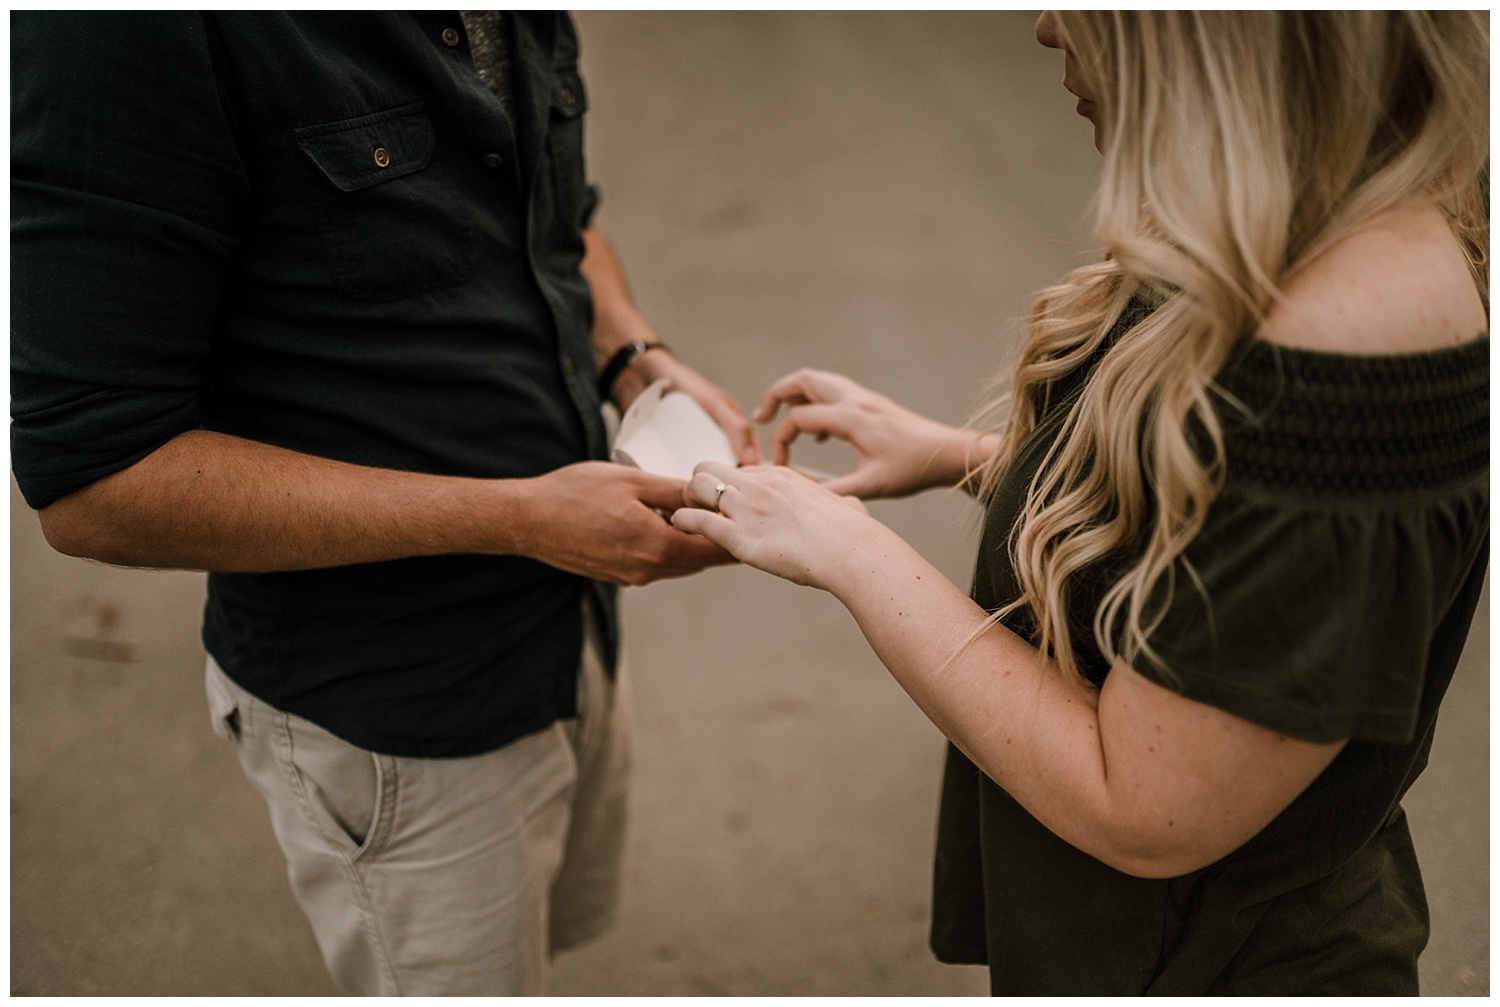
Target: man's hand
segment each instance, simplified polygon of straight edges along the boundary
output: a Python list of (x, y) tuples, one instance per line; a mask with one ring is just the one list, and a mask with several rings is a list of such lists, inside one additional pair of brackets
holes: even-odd
[(684, 482), (601, 461), (572, 464), (531, 480), (534, 485), (533, 503), (517, 532), (519, 538), (516, 551), (567, 571), (623, 585), (639, 586), (658, 579), (688, 575), (709, 566), (734, 562), (733, 557), (706, 539), (677, 530), (669, 522), (671, 513), (683, 505)]
[[(737, 402), (727, 393), (693, 369), (677, 360), (667, 349), (657, 347), (636, 357), (605, 393), (623, 412), (644, 389), (660, 378), (670, 378), (674, 388), (691, 396), (722, 427), (741, 464), (756, 465), (764, 458), (754, 428)], [(598, 365), (601, 369), (616, 350), (633, 342), (659, 342), (659, 338), (635, 306), (618, 259), (607, 238), (595, 229), (583, 231), (587, 252), (579, 268), (590, 285), (595, 307), (595, 323), (592, 335)]]
[(651, 350), (637, 358), (616, 383), (615, 400), (623, 412), (640, 392), (659, 379), (668, 377), (673, 388), (689, 395), (701, 406), (726, 434), (738, 460), (743, 465), (761, 464), (763, 453), (754, 428), (737, 402), (724, 390), (675, 358), (671, 353), (663, 350)]

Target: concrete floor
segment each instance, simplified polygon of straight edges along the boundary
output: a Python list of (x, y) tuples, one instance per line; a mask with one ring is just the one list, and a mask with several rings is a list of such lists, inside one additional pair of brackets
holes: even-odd
[[(595, 12), (579, 15), (591, 104), (589, 158), (606, 197), (599, 222), (619, 245), (641, 305), (669, 343), (748, 404), (780, 373), (802, 364), (838, 369), (942, 420), (961, 421), (1007, 353), (1028, 294), (1087, 255), (1086, 205), (1096, 169), (1088, 128), (1060, 88), (1060, 57), (1035, 45), (1027, 14), (642, 14)], [(926, 949), (928, 882), (942, 740), (873, 658), (845, 612), (828, 598), (740, 568), (628, 592), (624, 616), (635, 676), (638, 780), (624, 921), (608, 938), (557, 961), (558, 994), (982, 994), (983, 970), (937, 965)], [(115, 569), (56, 556), (12, 487), (11, 762), (11, 991), (16, 994), (333, 994), (288, 886), (263, 808), (209, 728), (201, 691), (201, 575)], [(1422, 964), (1427, 994), (1488, 993), (1488, 603), (1484, 604), (1444, 713), (1431, 767), (1408, 802), (1431, 899), (1435, 936)], [(873, 508), (958, 583), (968, 584), (976, 538), (973, 510), (958, 495), (937, 494)], [(849, 464), (839, 448), (801, 448), (799, 461), (831, 470)]]

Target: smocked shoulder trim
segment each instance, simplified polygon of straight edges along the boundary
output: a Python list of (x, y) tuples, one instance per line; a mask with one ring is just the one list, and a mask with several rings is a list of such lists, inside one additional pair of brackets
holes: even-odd
[(1431, 491), (1466, 483), (1486, 474), (1488, 462), (1489, 339), (1487, 335), (1459, 346), (1426, 353), (1385, 356), (1332, 354), (1284, 347), (1253, 338), (1218, 379), (1229, 481), (1270, 490), (1337, 498)]

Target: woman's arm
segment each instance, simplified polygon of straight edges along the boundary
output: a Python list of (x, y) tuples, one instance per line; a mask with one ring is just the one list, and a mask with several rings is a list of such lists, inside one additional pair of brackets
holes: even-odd
[(945, 425), (915, 413), (841, 375), (803, 368), (778, 380), (767, 389), (753, 419), (767, 423), (783, 405), (787, 411), (771, 435), (774, 465), (787, 465), (791, 443), (804, 432), (822, 440), (832, 436), (850, 442), (856, 454), (856, 470), (824, 484), (834, 493), (867, 499), (901, 497), (935, 487), (953, 487), (962, 483), (998, 450), (998, 438)]
[(787, 469), (741, 469), (705, 465), (688, 485), (686, 501), (701, 509), (719, 497), (720, 513), (687, 507), (674, 515), (676, 527), (705, 535), (745, 562), (796, 582), (828, 590), (849, 608), (882, 662), (925, 713), (966, 755), (1059, 837), (1119, 870), (1142, 877), (1171, 877), (1208, 865), (1237, 848), (1271, 821), (1333, 760), (1343, 744), (1316, 745), (1283, 736), (1157, 686), (1118, 662), (1099, 694), (1066, 676), (1025, 641), (997, 624), (984, 628), (986, 613), (890, 530), (835, 495)]

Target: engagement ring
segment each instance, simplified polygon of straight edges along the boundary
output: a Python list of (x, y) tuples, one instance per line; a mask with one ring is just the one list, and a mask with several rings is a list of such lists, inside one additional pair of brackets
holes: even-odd
[(728, 487), (725, 483), (720, 482), (715, 485), (716, 494), (713, 507), (717, 511), (719, 508), (719, 504), (723, 494)]

